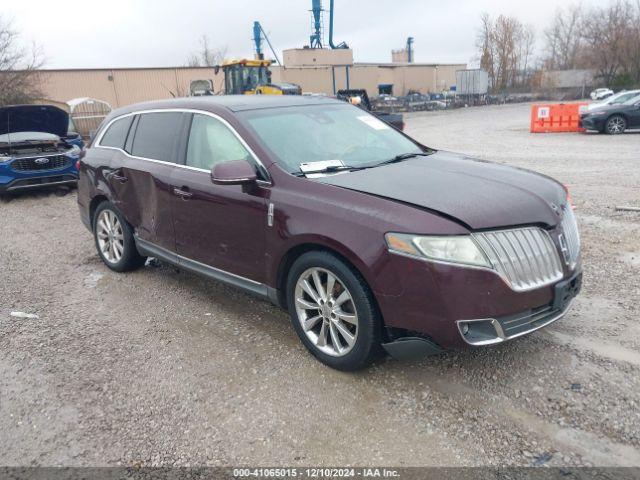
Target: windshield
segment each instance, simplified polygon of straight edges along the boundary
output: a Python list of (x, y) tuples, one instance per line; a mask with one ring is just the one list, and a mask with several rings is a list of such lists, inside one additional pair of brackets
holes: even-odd
[(332, 104), (259, 110), (244, 112), (241, 115), (284, 169), (291, 173), (301, 172), (300, 165), (304, 163), (338, 161), (347, 166), (356, 168), (370, 166), (389, 160), (399, 155), (424, 152), (415, 143), (388, 125), (362, 109), (348, 105)]
[(226, 89), (228, 94), (238, 94), (255, 89), (257, 86), (261, 85), (268, 84), (268, 69), (265, 67), (259, 67), (240, 65), (229, 66), (226, 78)]

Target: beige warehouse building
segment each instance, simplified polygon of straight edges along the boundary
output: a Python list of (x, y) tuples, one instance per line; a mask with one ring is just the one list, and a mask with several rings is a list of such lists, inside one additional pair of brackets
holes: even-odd
[[(303, 49), (293, 49), (284, 51), (284, 66), (272, 66), (273, 81), (294, 83), (301, 86), (304, 93), (333, 94), (338, 90), (348, 88), (366, 89), (371, 98), (383, 93), (401, 96), (411, 91), (430, 93), (445, 91), (455, 85), (455, 72), (466, 68), (466, 64), (353, 63), (353, 50)], [(43, 70), (41, 77), (42, 90), (44, 97), (57, 102), (66, 102), (74, 98), (88, 97), (107, 102), (115, 108), (143, 101), (185, 96), (189, 94), (191, 82), (197, 80), (208, 80), (212, 82), (214, 93), (222, 93), (224, 88), (224, 76), (222, 70), (216, 75), (214, 68), (204, 67), (193, 68), (185, 67), (169, 68), (81, 69), (59, 70)]]
[[(202, 79), (217, 79), (212, 68), (187, 68), (177, 67), (175, 68), (144, 68), (43, 70), (41, 74), (41, 89), (44, 97), (57, 102), (66, 102), (72, 99), (84, 97), (94, 98), (108, 103), (114, 108), (144, 101), (188, 96), (191, 81)], [(213, 86), (217, 92), (222, 88), (222, 78), (218, 78), (219, 84)]]
[(273, 68), (273, 81), (283, 81), (299, 84), (305, 93), (315, 93), (334, 94), (337, 90), (349, 88), (356, 89), (366, 89), (369, 96), (374, 97), (382, 93), (403, 96), (412, 91), (423, 93), (435, 93), (450, 90), (456, 83), (456, 71), (467, 69), (467, 64), (370, 63), (357, 63), (353, 61), (353, 51), (349, 49), (330, 50), (326, 49), (293, 49), (284, 51), (284, 67)]

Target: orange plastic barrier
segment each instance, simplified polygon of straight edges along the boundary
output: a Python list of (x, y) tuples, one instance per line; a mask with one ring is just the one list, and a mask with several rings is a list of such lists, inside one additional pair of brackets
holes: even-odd
[(531, 133), (568, 132), (582, 132), (585, 130), (579, 126), (580, 116), (580, 112), (586, 107), (587, 103), (573, 103), (571, 104), (537, 104), (532, 106), (531, 113)]

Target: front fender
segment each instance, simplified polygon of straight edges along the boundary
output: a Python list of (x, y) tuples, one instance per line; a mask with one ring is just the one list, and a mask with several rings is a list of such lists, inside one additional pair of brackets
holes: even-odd
[[(374, 272), (369, 268), (367, 259), (356, 253), (357, 249), (356, 245), (349, 245), (320, 233), (309, 233), (294, 236), (283, 239), (268, 249), (269, 253), (267, 260), (267, 281), (270, 286), (278, 289), (279, 277), (284, 263), (289, 260), (292, 252), (310, 250), (314, 248), (328, 250), (334, 252), (345, 259), (362, 275), (369, 286), (374, 290), (376, 277)], [(361, 250), (366, 256), (378, 257), (384, 253), (382, 246), (378, 249), (372, 248)]]

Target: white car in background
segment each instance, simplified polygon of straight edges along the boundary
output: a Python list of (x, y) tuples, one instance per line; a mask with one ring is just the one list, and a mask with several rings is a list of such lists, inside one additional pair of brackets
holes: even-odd
[(632, 99), (637, 96), (640, 96), (640, 90), (631, 90), (627, 91), (622, 91), (610, 96), (605, 99), (601, 101), (592, 103), (587, 106), (587, 110), (590, 111), (603, 106), (623, 104), (627, 101)]
[(590, 96), (592, 100), (601, 100), (606, 98), (614, 94), (615, 93), (611, 90), (607, 88), (600, 88), (595, 90), (590, 93)]

